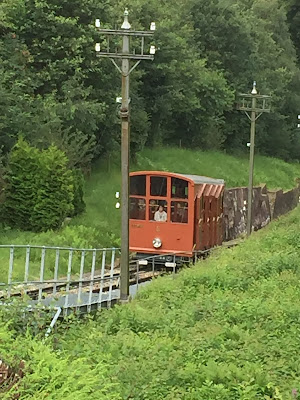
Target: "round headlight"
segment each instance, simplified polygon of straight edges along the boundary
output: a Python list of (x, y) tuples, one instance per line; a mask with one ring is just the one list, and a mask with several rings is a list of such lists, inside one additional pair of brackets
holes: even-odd
[(153, 243), (153, 247), (157, 249), (161, 247), (162, 243), (160, 239), (159, 238), (155, 238), (152, 243)]

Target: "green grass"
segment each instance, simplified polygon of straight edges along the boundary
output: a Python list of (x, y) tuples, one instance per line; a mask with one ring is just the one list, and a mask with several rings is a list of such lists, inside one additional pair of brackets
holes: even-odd
[[(131, 170), (158, 170), (203, 175), (218, 178), (225, 179), (227, 187), (244, 186), (248, 184), (248, 157), (236, 157), (217, 152), (205, 152), (182, 149), (164, 148), (154, 150), (147, 149), (138, 155), (136, 165), (131, 165)], [(115, 192), (120, 191), (121, 183), (121, 178), (119, 170), (115, 167), (111, 172), (107, 172), (107, 167), (103, 162), (94, 171), (91, 178), (87, 181), (85, 198), (87, 206), (86, 212), (82, 216), (75, 218), (72, 222), (72, 226), (79, 225), (92, 226), (101, 230), (103, 225), (108, 226), (111, 232), (118, 237), (120, 224), (120, 210), (115, 210)], [(282, 188), (286, 190), (295, 186), (295, 180), (300, 177), (300, 164), (289, 164), (279, 159), (257, 156), (255, 160), (255, 165), (254, 184), (266, 183), (269, 189)]]
[[(29, 244), (94, 248), (120, 246), (120, 221), (121, 211), (115, 208), (115, 192), (120, 191), (121, 183), (120, 168), (116, 166), (118, 159), (112, 163), (109, 173), (107, 163), (103, 161), (96, 165), (91, 177), (87, 180), (85, 193), (86, 211), (80, 216), (73, 218), (69, 226), (57, 232), (49, 232), (38, 234), (13, 230), (3, 230), (0, 234), (0, 244)], [(156, 149), (146, 149), (137, 156), (137, 164), (131, 166), (131, 170), (159, 170), (204, 175), (219, 178), (223, 178), (226, 182), (227, 187), (242, 186), (248, 185), (248, 157), (236, 157), (219, 152), (207, 152), (170, 148), (158, 148)], [(259, 156), (255, 156), (255, 163), (254, 184), (266, 183), (269, 189), (281, 188), (290, 190), (295, 184), (295, 179), (300, 177), (300, 164), (289, 164), (277, 159)], [(8, 261), (7, 251), (0, 250), (0, 280), (6, 280)], [(16, 261), (15, 275), (20, 277), (23, 275), (24, 265), (23, 258)], [(38, 260), (31, 271), (37, 276), (39, 268)]]
[[(20, 357), (26, 361), (27, 373), (20, 386), (21, 394), (20, 399), (60, 399), (64, 390), (66, 394), (72, 392), (73, 398), (82, 399), (85, 392), (88, 398), (105, 398), (106, 394), (109, 399), (162, 400), (285, 400), (299, 398), (291, 394), (293, 389), (300, 389), (300, 359), (299, 355), (300, 337), (299, 313), (300, 303), (300, 207), (288, 215), (272, 223), (235, 248), (218, 250), (212, 256), (193, 267), (182, 271), (173, 280), (172, 276), (159, 278), (146, 288), (141, 289), (137, 298), (129, 304), (100, 313), (94, 320), (77, 321), (61, 326), (57, 333), (46, 342), (41, 343), (30, 335), (17, 334), (15, 321), (7, 322), (7, 314), (0, 309), (0, 352), (13, 366)], [(108, 393), (100, 394), (99, 389), (107, 390), (107, 385), (111, 385)], [(76, 364), (76, 375), (71, 371)]]
[[(206, 152), (171, 148), (162, 148), (154, 150), (145, 149), (138, 157), (137, 169), (153, 170), (155, 169), (159, 170), (208, 176), (215, 178), (224, 179), (227, 187), (244, 186), (248, 185), (248, 178), (249, 160), (247, 156), (236, 157), (221, 152), (211, 151)], [(278, 159), (257, 155), (255, 158), (254, 185), (265, 183), (269, 189), (281, 188), (285, 190), (290, 189), (295, 186), (295, 179), (300, 177), (300, 164), (290, 164)]]

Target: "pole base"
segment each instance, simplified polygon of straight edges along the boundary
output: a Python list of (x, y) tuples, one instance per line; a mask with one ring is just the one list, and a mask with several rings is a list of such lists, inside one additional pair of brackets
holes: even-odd
[(118, 300), (118, 304), (123, 305), (123, 304), (127, 304), (131, 301), (131, 297), (129, 294), (128, 296), (124, 296), (120, 297), (119, 302)]

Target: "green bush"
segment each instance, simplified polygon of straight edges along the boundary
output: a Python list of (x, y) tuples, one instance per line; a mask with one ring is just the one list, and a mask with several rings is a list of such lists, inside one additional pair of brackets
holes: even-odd
[(54, 146), (51, 146), (46, 150), (39, 152), (40, 160), (40, 173), (37, 179), (39, 182), (34, 208), (30, 220), (33, 230), (38, 231), (53, 229), (60, 227), (65, 217), (69, 216), (73, 211), (74, 207), (73, 203), (74, 195), (73, 177), (71, 171), (67, 168), (68, 159), (64, 153)]
[(50, 229), (56, 229), (61, 226), (64, 218), (72, 214), (74, 209), (73, 201), (74, 197), (74, 188), (72, 171), (68, 169), (67, 165), (68, 161), (66, 155), (55, 146), (51, 146), (47, 149), (41, 151), (36, 148), (32, 147), (23, 139), (19, 139), (10, 154), (6, 179), (7, 181), (6, 197), (4, 206), (5, 220), (11, 226), (24, 230), (42, 231)]
[(8, 168), (6, 177), (7, 185), (5, 193), (4, 214), (2, 218), (12, 226), (23, 229), (30, 229), (30, 222), (31, 214), (35, 204), (35, 195), (38, 189), (38, 183), (36, 178), (39, 173), (39, 153), (38, 149), (30, 147), (26, 142), (20, 139), (13, 149), (10, 154)]

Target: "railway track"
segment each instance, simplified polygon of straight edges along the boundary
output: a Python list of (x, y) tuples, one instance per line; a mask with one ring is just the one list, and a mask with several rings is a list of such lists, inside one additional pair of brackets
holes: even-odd
[[(28, 282), (25, 286), (24, 283), (14, 284), (11, 289), (10, 297), (19, 297), (26, 295), (34, 300), (38, 299), (40, 293), (42, 292), (43, 297), (51, 297), (63, 295), (67, 293), (73, 294), (78, 292), (79, 286), (82, 293), (92, 291), (92, 293), (96, 293), (101, 290), (105, 292), (111, 289), (113, 290), (119, 288), (120, 268), (116, 268), (113, 273), (108, 271), (101, 277), (100, 269), (96, 271), (93, 280), (90, 273), (84, 274), (82, 281), (73, 275), (68, 282), (67, 277), (63, 277), (56, 281), (52, 280), (46, 280), (42, 282)], [(166, 269), (162, 268), (154, 270), (146, 266), (137, 271), (135, 266), (129, 269), (130, 278), (129, 281), (130, 285), (138, 284), (167, 273)], [(7, 297), (7, 290), (0, 291), (0, 298), (4, 298)]]
[[(70, 294), (74, 295), (78, 292), (83, 293), (94, 293), (111, 291), (119, 288), (120, 272), (119, 259), (115, 259), (113, 267), (111, 264), (106, 264), (103, 272), (103, 267), (92, 272), (83, 274), (78, 280), (78, 274), (74, 274), (69, 277), (63, 276), (56, 280), (53, 279), (40, 281), (14, 282), (10, 284), (1, 284), (6, 288), (0, 292), (0, 299), (11, 297), (19, 297), (26, 295), (33, 300), (39, 300), (43, 298), (55, 298)], [(129, 269), (129, 281), (130, 285), (136, 285), (161, 275), (168, 274), (167, 267), (151, 263), (152, 259), (148, 265), (138, 265), (136, 261), (131, 261)], [(216, 247), (232, 247), (237, 245), (240, 241), (235, 240), (231, 242), (226, 242), (221, 246)], [(206, 258), (214, 250), (212, 249), (203, 252), (199, 257)]]

